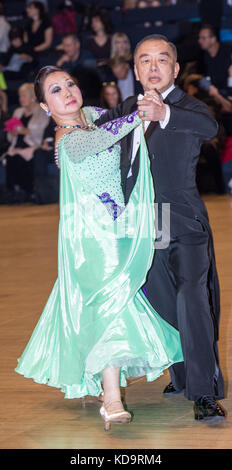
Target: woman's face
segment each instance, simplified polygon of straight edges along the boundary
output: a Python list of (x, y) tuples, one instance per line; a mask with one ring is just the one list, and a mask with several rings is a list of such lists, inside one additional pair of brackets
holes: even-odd
[(91, 26), (94, 32), (96, 33), (102, 30), (104, 30), (104, 26), (100, 18), (101, 17), (96, 16), (92, 18), (91, 22)]
[(117, 89), (113, 86), (112, 86), (108, 85), (110, 86), (106, 86), (104, 92), (104, 97), (107, 103), (109, 108), (114, 108), (118, 103), (119, 97)]
[(24, 88), (20, 89), (19, 90), (19, 102), (21, 107), (26, 108), (30, 107), (35, 100), (34, 96), (32, 94), (28, 89)]
[(116, 50), (116, 54), (120, 56), (120, 55), (124, 55), (127, 51), (128, 53), (128, 44), (126, 39), (120, 38), (116, 40), (115, 45)]
[(49, 75), (48, 75), (44, 82), (44, 94), (46, 103), (40, 103), (41, 107), (45, 110), (49, 109), (53, 117), (56, 122), (62, 123), (63, 121), (67, 123), (68, 119), (73, 117), (80, 109), (83, 103), (82, 95), (79, 88), (69, 74), (65, 72), (55, 72)]
[(31, 5), (30, 3), (26, 9), (27, 15), (27, 16), (32, 19), (35, 20), (40, 18), (40, 13), (38, 9), (37, 9), (33, 3)]

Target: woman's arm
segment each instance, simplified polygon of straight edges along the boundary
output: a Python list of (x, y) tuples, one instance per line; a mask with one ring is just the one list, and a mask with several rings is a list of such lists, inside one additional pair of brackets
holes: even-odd
[(76, 130), (69, 133), (64, 136), (64, 147), (68, 154), (70, 159), (74, 162), (77, 163), (90, 155), (94, 155), (108, 149), (118, 142), (140, 124), (142, 123), (138, 115), (138, 111), (135, 112), (126, 116), (108, 122), (100, 126), (100, 127), (93, 131)]

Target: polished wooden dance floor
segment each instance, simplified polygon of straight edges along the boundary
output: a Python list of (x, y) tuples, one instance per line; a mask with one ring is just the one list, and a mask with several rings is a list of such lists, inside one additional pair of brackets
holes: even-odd
[(207, 206), (214, 234), (217, 263), (221, 286), (221, 303), (222, 307), (219, 345), (221, 364), (225, 379), (227, 396), (223, 403), (228, 412), (228, 417), (224, 422), (209, 424), (197, 422), (193, 419), (192, 402), (187, 401), (183, 396), (168, 398), (162, 397), (162, 390), (169, 381), (168, 371), (156, 382), (148, 383), (143, 379), (126, 388), (126, 400), (128, 407), (134, 414), (134, 420), (128, 425), (114, 425), (107, 434), (104, 430), (103, 423), (99, 416), (100, 403), (96, 400), (88, 403), (83, 410), (79, 399), (71, 400), (65, 399), (60, 391), (44, 385), (40, 385), (15, 373), (17, 359), (21, 354), (43, 309), (57, 275), (57, 249), (58, 205), (39, 206), (27, 205), (15, 207), (0, 206), (0, 261), (1, 267), (0, 300), (1, 314), (0, 318), (1, 334), (0, 346), (1, 368), (0, 395), (1, 418), (0, 449), (166, 449), (232, 449), (232, 291), (232, 198), (228, 196), (209, 196), (205, 199)]

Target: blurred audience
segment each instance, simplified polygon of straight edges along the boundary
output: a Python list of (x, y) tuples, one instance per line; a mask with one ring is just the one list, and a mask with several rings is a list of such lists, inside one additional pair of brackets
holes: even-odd
[(101, 95), (100, 102), (100, 106), (105, 109), (111, 109), (115, 107), (122, 102), (122, 99), (120, 90), (116, 83), (112, 81), (113, 82), (104, 82), (102, 85)]
[(218, 34), (217, 29), (210, 25), (206, 24), (201, 27), (199, 32), (199, 36), (198, 40), (201, 48), (204, 52), (203, 59), (203, 71), (204, 75), (210, 77), (211, 83), (222, 92), (225, 92), (227, 88), (227, 83), (229, 68), (232, 62), (231, 57), (231, 52), (230, 48), (224, 45), (219, 42)]
[(163, 5), (161, 0), (139, 0), (137, 3), (136, 7), (139, 8), (144, 8), (159, 7)]
[[(31, 83), (24, 83), (19, 89), (19, 99), (20, 107), (15, 110), (12, 117), (13, 119), (10, 132), (9, 130), (7, 136), (10, 145), (7, 151), (6, 160), (6, 184), (8, 192), (8, 197), (7, 202), (24, 202), (33, 200), (34, 184), (33, 158), (34, 152), (41, 144), (44, 131), (48, 123), (48, 118), (42, 110), (36, 100), (34, 92), (34, 85)], [(15, 125), (12, 124), (16, 121)]]
[(111, 41), (112, 27), (111, 22), (108, 15), (104, 10), (100, 9), (95, 11), (92, 15), (90, 21), (92, 35), (86, 40), (85, 47), (95, 58), (97, 64), (97, 68), (103, 81), (109, 77), (108, 62), (111, 52)]
[(61, 67), (68, 73), (72, 73), (74, 69), (82, 67), (89, 66), (90, 61), (94, 67), (95, 63), (94, 59), (90, 57), (86, 51), (82, 51), (80, 41), (78, 37), (74, 34), (71, 33), (64, 36), (62, 40), (62, 46), (64, 53), (59, 59), (56, 64), (57, 66)]
[(204, 87), (202, 90), (201, 85), (202, 75), (194, 74), (190, 74), (185, 80), (183, 88), (190, 95), (205, 102), (215, 117), (219, 124), (219, 130), (217, 136), (210, 141), (203, 144), (201, 150), (196, 172), (196, 179), (198, 188), (201, 193), (205, 193), (214, 192), (218, 194), (223, 194), (225, 190), (220, 159), (220, 153), (224, 138), (225, 133), (222, 121), (221, 114), (228, 105), (231, 111), (231, 103), (223, 98), (218, 91), (212, 84), (207, 91)]
[(52, 23), (53, 31), (55, 35), (62, 35), (71, 34), (69, 33), (77, 34), (76, 14), (75, 3), (75, 2), (71, 0), (67, 0), (62, 2), (57, 6), (57, 10), (55, 14), (52, 19)]
[(23, 40), (23, 31), (16, 27), (15, 27), (10, 30), (9, 35), (10, 43), (10, 47), (0, 65), (0, 71), (4, 71), (4, 76), (6, 80), (12, 79), (16, 79), (22, 78), (28, 75), (33, 69), (35, 65), (35, 61), (34, 54), (32, 48), (29, 43), (25, 43)]
[[(2, 2), (0, 2), (0, 54), (3, 53), (7, 52), (8, 49), (10, 45), (8, 34), (10, 30), (10, 26), (6, 19), (5, 20), (4, 11), (4, 6)], [(1, 55), (0, 58), (1, 60)]]
[(227, 136), (224, 141), (220, 156), (221, 156), (222, 171), (224, 182), (225, 187), (225, 191), (230, 194), (232, 194), (232, 136)]
[(25, 42), (29, 43), (32, 47), (34, 52), (38, 53), (46, 51), (50, 48), (52, 43), (53, 37), (53, 31), (50, 19), (49, 19), (45, 13), (44, 5), (38, 1), (33, 1), (28, 4), (27, 9), (26, 8), (27, 15), (30, 20), (25, 30), (24, 37)]
[(109, 62), (109, 64), (115, 77), (116, 77), (117, 81), (118, 88), (120, 89), (122, 100), (125, 100), (126, 98), (135, 94), (135, 80), (133, 71), (128, 62), (122, 57), (113, 57)]
[[(130, 24), (128, 23), (128, 37), (126, 27), (127, 12), (123, 16), (123, 33), (116, 22), (114, 32), (110, 18), (111, 12), (102, 8), (98, 3), (69, 0), (58, 1), (40, 0), (36, 1), (26, 0), (27, 23), (23, 35), (19, 27), (10, 26), (4, 16), (3, 2), (0, 1), (0, 126), (1, 152), (5, 153), (8, 202), (56, 202), (58, 193), (57, 174), (50, 175), (53, 170), (53, 123), (40, 109), (36, 102), (31, 84), (25, 84), (19, 88), (20, 108), (15, 109), (18, 104), (18, 88), (26, 76), (28, 81), (33, 81), (32, 77), (36, 68), (54, 62), (76, 78), (83, 94), (84, 105), (101, 106), (108, 109), (112, 109), (128, 97), (142, 92), (140, 85), (135, 79), (133, 68), (133, 52), (130, 40)], [(213, 192), (220, 194), (224, 191), (232, 193), (232, 72), (231, 47), (219, 42), (218, 29), (210, 24), (205, 14), (205, 22), (200, 25), (188, 22), (186, 29), (182, 23), (176, 41), (181, 68), (178, 80), (179, 86), (196, 98), (204, 101), (214, 114), (219, 124), (219, 131), (215, 139), (203, 145), (197, 169), (197, 184), (201, 193)], [(133, 8), (146, 8), (184, 4), (186, 0), (124, 0), (123, 12)], [(7, 134), (3, 129), (6, 120), (13, 126)], [(14, 121), (14, 127), (7, 110), (7, 98), (9, 108)], [(207, 14), (206, 2), (201, 1), (200, 5)], [(55, 48), (54, 44), (62, 37), (62, 43)], [(187, 0), (187, 3), (196, 3), (197, 0)], [(51, 22), (48, 15), (51, 11), (53, 15)], [(112, 18), (118, 20), (118, 11)], [(162, 25), (160, 21), (155, 23), (156, 27)], [(192, 31), (190, 40), (187, 32)], [(82, 22), (76, 15), (82, 15)], [(148, 19), (147, 26), (152, 26)], [(200, 52), (201, 61), (197, 60)], [(56, 37), (53, 44), (53, 33)], [(5, 94), (1, 88), (6, 90)]]
[(111, 58), (119, 57), (123, 57), (127, 61), (132, 61), (131, 45), (128, 37), (125, 33), (121, 32), (117, 32), (113, 34), (111, 42)]

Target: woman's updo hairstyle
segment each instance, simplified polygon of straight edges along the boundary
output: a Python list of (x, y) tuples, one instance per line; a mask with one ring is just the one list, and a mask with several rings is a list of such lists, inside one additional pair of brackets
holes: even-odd
[(64, 72), (64, 70), (56, 66), (46, 66), (42, 68), (41, 68), (37, 75), (35, 79), (34, 85), (35, 93), (37, 99), (39, 103), (46, 103), (44, 91), (44, 82), (47, 77), (51, 74), (58, 72)]

